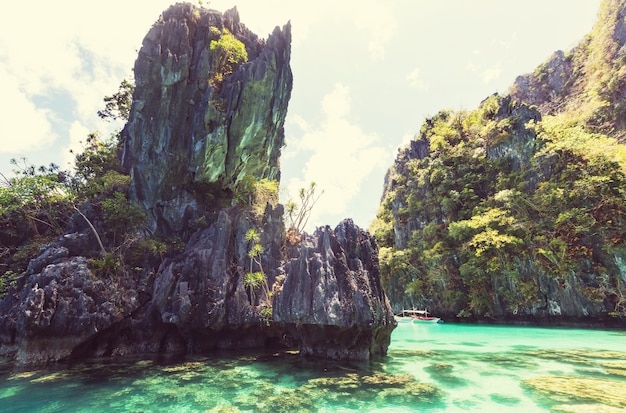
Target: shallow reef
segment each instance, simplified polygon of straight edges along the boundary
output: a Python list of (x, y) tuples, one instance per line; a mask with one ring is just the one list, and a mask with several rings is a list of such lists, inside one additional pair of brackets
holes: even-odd
[(522, 384), (536, 394), (541, 397), (557, 404), (553, 407), (553, 411), (578, 413), (591, 412), (626, 412), (626, 380), (626, 353), (611, 351), (558, 350), (550, 351), (531, 351), (523, 352), (526, 356), (564, 361), (575, 366), (578, 373), (585, 373), (585, 377), (558, 374), (547, 376), (540, 376), (524, 380)]
[(626, 408), (621, 408), (605, 406), (599, 406), (596, 404), (577, 404), (575, 405), (558, 405), (553, 408), (553, 411), (559, 413), (563, 412), (564, 413), (626, 413)]
[[(562, 338), (552, 340), (557, 347), (545, 347), (545, 330), (522, 330), (532, 340), (520, 346), (518, 329), (459, 329), (457, 342), (468, 342), (476, 330), (478, 342), (499, 332), (511, 338), (511, 345), (503, 346), (500, 340), (494, 340), (495, 346), (474, 347), (450, 344), (456, 336), (450, 336), (453, 327), (422, 331), (432, 334), (438, 343), (420, 348), (393, 348), (387, 356), (368, 361), (332, 361), (301, 356), (298, 352), (224, 352), (206, 357), (180, 358), (126, 359), (111, 363), (108, 358), (40, 370), (0, 365), (0, 413), (20, 411), (56, 412), (61, 411), (174, 411), (183, 413), (282, 412), (352, 413), (371, 412), (450, 412), (477, 411), (595, 413), (626, 413), (626, 352), (621, 351), (624, 341), (610, 332), (585, 331), (583, 339), (571, 340), (572, 331), (553, 330), (553, 334), (563, 334)], [(564, 349), (568, 339), (580, 348)], [(396, 346), (409, 345), (400, 336)], [(445, 337), (446, 341), (439, 339), (438, 333)]]
[[(64, 390), (78, 387), (91, 394), (91, 407), (127, 411), (149, 411), (158, 406), (177, 406), (177, 411), (225, 413), (254, 411), (264, 413), (333, 411), (337, 406), (354, 411), (366, 411), (373, 406), (425, 406), (440, 402), (444, 393), (434, 385), (420, 382), (411, 374), (392, 374), (372, 370), (364, 365), (337, 364), (324, 361), (307, 361), (295, 354), (281, 354), (218, 359), (203, 358), (169, 364), (145, 360), (122, 365), (82, 364), (58, 371), (18, 372), (8, 377), (17, 385), (5, 388), (0, 395), (0, 399), (10, 397), (22, 391), (25, 386), (46, 386), (52, 383)], [(52, 403), (46, 411), (61, 407)], [(106, 387), (101, 386), (101, 380), (106, 380)]]
[(430, 374), (430, 377), (444, 384), (448, 387), (457, 387), (462, 386), (467, 384), (467, 380), (459, 376), (454, 374), (454, 366), (450, 364), (444, 363), (436, 363), (425, 367), (424, 370)]
[(541, 376), (530, 379), (524, 380), (523, 384), (555, 400), (561, 400), (565, 396), (574, 400), (578, 399), (597, 402), (611, 406), (620, 407), (626, 405), (626, 382), (608, 379), (590, 378), (559, 376)]

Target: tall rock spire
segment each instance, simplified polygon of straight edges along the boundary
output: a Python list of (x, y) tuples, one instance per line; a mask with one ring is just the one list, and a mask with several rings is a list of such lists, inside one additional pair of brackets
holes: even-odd
[[(259, 179), (280, 180), (279, 157), (284, 141), (284, 123), (292, 87), (292, 75), (290, 67), (291, 27), (289, 23), (281, 29), (277, 27), (265, 42), (240, 23), (237, 9), (231, 9), (223, 14), (188, 4), (178, 4), (166, 10), (145, 37), (134, 68), (136, 87), (129, 121), (122, 132), (125, 139), (124, 164), (131, 174), (131, 198), (145, 209), (149, 216), (152, 232), (163, 234), (177, 233), (185, 229), (198, 210), (210, 205), (211, 199), (228, 197), (247, 174)], [(228, 53), (245, 46), (246, 58), (235, 59)], [(219, 50), (221, 42), (234, 49)]]

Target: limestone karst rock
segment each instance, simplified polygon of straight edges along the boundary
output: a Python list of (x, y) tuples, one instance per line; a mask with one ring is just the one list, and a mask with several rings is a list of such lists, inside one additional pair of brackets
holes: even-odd
[(521, 323), (625, 325), (626, 242), (622, 231), (626, 209), (623, 146), (626, 134), (626, 24), (626, 0), (604, 0), (592, 32), (569, 52), (558, 51), (531, 73), (518, 77), (507, 95), (496, 94), (485, 99), (477, 109), (456, 111), (444, 110), (424, 121), (422, 128), (408, 146), (399, 150), (396, 160), (387, 173), (378, 221), (371, 225), (381, 249), (381, 264), (386, 290), (395, 309), (422, 307), (449, 319)]
[[(217, 348), (262, 348), (268, 343), (275, 340), (278, 334), (276, 329), (270, 327), (259, 313), (258, 298), (252, 304), (243, 282), (246, 271), (252, 271), (249, 266), (249, 243), (244, 236), (254, 225), (243, 211), (227, 211), (221, 210), (214, 223), (194, 234), (183, 252), (174, 258), (163, 263), (155, 275), (151, 301), (147, 308), (147, 314), (153, 319), (156, 335), (173, 347), (176, 342), (184, 343), (184, 350), (196, 353), (210, 351)], [(281, 249), (276, 247), (276, 241), (282, 242), (284, 230), (282, 218), (283, 210), (280, 205), (275, 208), (267, 208), (264, 220), (261, 243), (265, 248), (261, 258), (269, 286), (273, 284), (280, 272)]]
[[(146, 36), (134, 68), (136, 84), (129, 120), (122, 132), (124, 147), (122, 163), (131, 176), (129, 199), (141, 207), (148, 217), (147, 227), (131, 235), (129, 242), (121, 246), (110, 240), (99, 246), (94, 232), (106, 233), (107, 228), (97, 201), (81, 206), (83, 213), (72, 217), (64, 235), (42, 248), (10, 295), (0, 300), (0, 353), (27, 364), (85, 357), (115, 357), (136, 354), (204, 353), (217, 349), (262, 348), (272, 345), (300, 344), (302, 353), (326, 357), (363, 359), (386, 353), (395, 323), (378, 273), (377, 246), (371, 237), (348, 221), (343, 223), (333, 232), (326, 227), (287, 257), (283, 205), (266, 202), (254, 206), (249, 186), (280, 179), (279, 158), (284, 142), (283, 128), (292, 86), (290, 24), (277, 28), (263, 41), (241, 24), (236, 8), (223, 13), (182, 3), (167, 9)], [(261, 271), (272, 291), (250, 290), (243, 281), (248, 273)], [(329, 269), (323, 280), (318, 273), (298, 272), (298, 263), (310, 263)], [(292, 288), (309, 275), (318, 277), (316, 286), (303, 294)], [(246, 235), (251, 229), (258, 233), (259, 254), (250, 259), (251, 242)], [(128, 253), (123, 248), (147, 242), (149, 253), (142, 247)], [(318, 241), (326, 254), (312, 259)], [(307, 315), (314, 309), (316, 317), (300, 319), (291, 315)], [(272, 294), (277, 305), (272, 315)], [(168, 243), (168, 253), (158, 248)], [(106, 269), (99, 272), (93, 262)], [(305, 322), (305, 330), (296, 326)]]
[(542, 115), (553, 115), (561, 113), (568, 113), (592, 130), (612, 135), (624, 142), (626, 138), (626, 87), (626, 71), (623, 63), (626, 52), (626, 25), (624, 19), (626, 12), (626, 2), (622, 0), (607, 0), (602, 3), (596, 22), (592, 30), (576, 47), (566, 52), (559, 50), (532, 72), (518, 77), (509, 91), (513, 99), (518, 99), (537, 106)]
[[(166, 10), (146, 36), (135, 65), (136, 86), (129, 120), (123, 132), (125, 139), (124, 164), (131, 174), (131, 197), (149, 213), (152, 232), (169, 235), (183, 231), (208, 201), (207, 194), (218, 196), (224, 192), (231, 194), (237, 190), (236, 186), (246, 175), (274, 180), (280, 179), (279, 158), (284, 141), (283, 126), (292, 89), (292, 76), (290, 64), (291, 25), (287, 23), (281, 30), (277, 27), (265, 42), (241, 24), (236, 8), (223, 13), (197, 8), (189, 4), (179, 4)], [(234, 64), (230, 74), (220, 67), (222, 57), (215, 44), (228, 34), (245, 46), (248, 61)]]
[(86, 257), (68, 257), (68, 250), (64, 247), (53, 246), (45, 251), (38, 259), (32, 261), (43, 265), (38, 268), (30, 268), (24, 287), (16, 299), (5, 299), (0, 304), (4, 315), (0, 325), (0, 345), (1, 354), (10, 355), (22, 364), (40, 364), (70, 357), (79, 348), (100, 335), (110, 333), (110, 329), (122, 323), (146, 302), (147, 296), (138, 283), (131, 279), (106, 280), (98, 279), (89, 268)]
[(375, 239), (348, 219), (343, 221), (333, 230), (328, 226), (318, 228), (313, 235), (308, 236), (293, 250), (293, 255), (285, 265), (286, 277), (274, 305), (274, 320), (285, 328), (299, 343), (301, 351), (305, 354), (336, 359), (368, 359), (375, 354), (386, 354), (391, 334), (396, 325), (392, 311), (381, 283), (378, 262), (378, 250)]

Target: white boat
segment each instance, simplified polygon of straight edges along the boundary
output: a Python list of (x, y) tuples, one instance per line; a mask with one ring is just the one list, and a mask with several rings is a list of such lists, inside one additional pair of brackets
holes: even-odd
[(438, 317), (431, 316), (427, 310), (416, 310), (413, 309), (409, 310), (404, 310), (400, 313), (396, 315), (396, 319), (399, 322), (405, 322), (428, 323), (443, 323), (442, 319)]

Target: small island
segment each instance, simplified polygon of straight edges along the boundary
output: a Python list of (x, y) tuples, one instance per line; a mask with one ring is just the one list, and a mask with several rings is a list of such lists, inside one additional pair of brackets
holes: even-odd
[[(74, 173), (28, 167), (8, 185), (2, 210), (3, 280), (0, 307), (0, 354), (25, 365), (91, 357), (118, 357), (142, 354), (206, 354), (219, 349), (299, 348), (301, 354), (341, 360), (366, 360), (386, 353), (396, 321), (380, 280), (377, 245), (373, 237), (346, 218), (334, 229), (326, 225), (307, 235), (301, 226), (314, 185), (289, 207), (289, 215), (278, 201), (279, 160), (284, 141), (283, 126), (292, 89), (291, 54), (291, 25), (276, 28), (267, 39), (261, 39), (242, 24), (236, 8), (222, 13), (182, 2), (167, 9), (146, 35), (134, 67), (135, 84), (125, 80), (99, 116), (127, 119), (122, 132), (108, 140), (90, 134), (84, 153), (78, 154)], [(21, 192), (38, 191), (24, 201)]]

